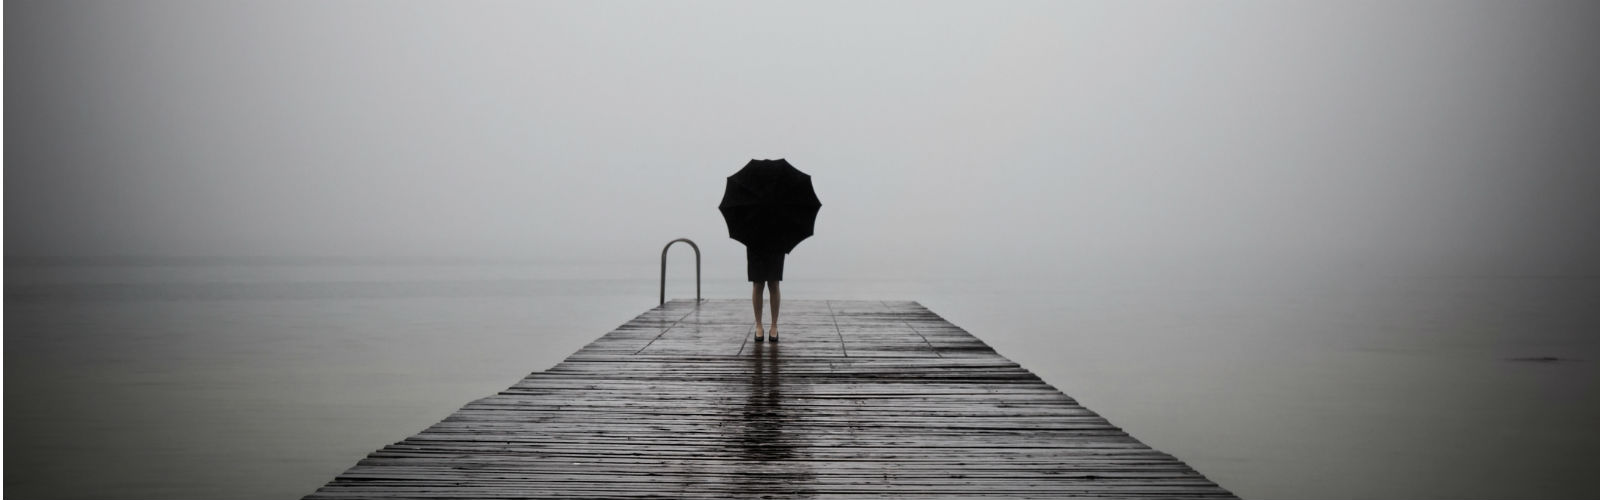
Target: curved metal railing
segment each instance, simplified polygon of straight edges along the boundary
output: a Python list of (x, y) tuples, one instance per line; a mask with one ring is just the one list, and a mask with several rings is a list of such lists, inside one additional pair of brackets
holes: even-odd
[(699, 248), (693, 241), (686, 238), (678, 238), (668, 243), (662, 250), (661, 265), (660, 294), (660, 304), (664, 305), (665, 301), (665, 282), (666, 276), (667, 254), (672, 245), (679, 242), (689, 243), (695, 254), (696, 276), (696, 303), (701, 302), (701, 260)]

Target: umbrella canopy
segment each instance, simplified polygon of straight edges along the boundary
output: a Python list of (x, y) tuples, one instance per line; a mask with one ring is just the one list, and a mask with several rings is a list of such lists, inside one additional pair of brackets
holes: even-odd
[(773, 160), (752, 160), (739, 171), (728, 177), (724, 196), (719, 206), (729, 230), (730, 237), (757, 251), (769, 253), (789, 253), (800, 242), (813, 234), (815, 220), (821, 205), (814, 191), (810, 176), (795, 168), (783, 159)]

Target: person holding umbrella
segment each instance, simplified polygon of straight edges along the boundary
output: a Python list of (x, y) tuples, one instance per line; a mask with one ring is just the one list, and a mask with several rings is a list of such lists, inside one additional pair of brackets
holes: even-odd
[[(746, 245), (747, 275), (751, 282), (756, 341), (777, 340), (781, 282), (785, 257), (800, 242), (813, 234), (815, 219), (821, 205), (814, 191), (810, 176), (796, 169), (785, 160), (752, 160), (744, 168), (728, 177), (724, 196), (719, 206), (729, 230), (730, 237)], [(770, 330), (762, 327), (763, 289), (771, 292), (771, 317)]]

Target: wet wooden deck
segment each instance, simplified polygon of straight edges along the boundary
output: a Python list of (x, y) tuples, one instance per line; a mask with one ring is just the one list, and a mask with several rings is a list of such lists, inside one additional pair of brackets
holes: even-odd
[(784, 301), (780, 343), (754, 343), (748, 300), (704, 301), (674, 301), (646, 312), (590, 344), (550, 370), (532, 374), (501, 393), (472, 402), (423, 432), (375, 452), (306, 498), (569, 498), (573, 497), (750, 498), (1012, 497), (1233, 498), (1229, 493), (1175, 458), (1146, 446), (971, 335), (914, 302), (846, 301)]

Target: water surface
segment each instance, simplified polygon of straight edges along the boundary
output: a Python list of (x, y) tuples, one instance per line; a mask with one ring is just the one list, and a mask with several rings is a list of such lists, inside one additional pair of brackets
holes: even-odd
[[(1173, 454), (1246, 498), (1580, 498), (1592, 494), (1585, 477), (1600, 461), (1600, 340), (1600, 279), (1536, 277), (1286, 277), (1274, 280), (1108, 274), (1060, 279), (797, 280), (784, 283), (788, 299), (916, 299), (1153, 446)], [(529, 372), (548, 368), (589, 341), (656, 304), (654, 270), (642, 265), (340, 261), (221, 261), (30, 261), (7, 265), (5, 318), (6, 488), (14, 496), (46, 498), (295, 498), (313, 490), (371, 451), (415, 433), (470, 401), (504, 389)], [(748, 285), (733, 278), (707, 279), (706, 297), (747, 298)], [(671, 296), (692, 296), (693, 288), (674, 279)]]

